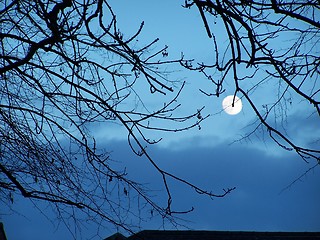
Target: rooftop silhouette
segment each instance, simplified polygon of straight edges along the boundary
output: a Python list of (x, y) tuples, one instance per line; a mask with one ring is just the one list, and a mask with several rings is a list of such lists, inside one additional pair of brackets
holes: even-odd
[(265, 232), (243, 231), (194, 231), (190, 230), (182, 231), (176, 230), (172, 231), (158, 230), (145, 230), (127, 237), (126, 237), (121, 234), (117, 233), (105, 239), (106, 240), (170, 240), (229, 240), (288, 240), (286, 239), (295, 240), (315, 240), (320, 239), (320, 232)]

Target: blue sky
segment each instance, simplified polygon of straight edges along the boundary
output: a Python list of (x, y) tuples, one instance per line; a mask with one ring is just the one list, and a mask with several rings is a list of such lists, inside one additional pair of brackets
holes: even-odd
[[(184, 210), (194, 206), (195, 211), (182, 217), (186, 220), (185, 224), (192, 229), (260, 231), (320, 231), (320, 193), (319, 189), (320, 169), (315, 168), (290, 187), (292, 182), (313, 166), (304, 162), (292, 152), (286, 152), (270, 141), (263, 131), (258, 131), (257, 135), (239, 142), (237, 140), (253, 129), (254, 114), (244, 101), (243, 111), (235, 116), (230, 116), (221, 111), (221, 98), (206, 97), (197, 90), (200, 88), (207, 89), (211, 87), (206, 80), (199, 74), (189, 72), (182, 70), (174, 73), (171, 77), (188, 81), (180, 99), (184, 105), (180, 113), (191, 113), (205, 104), (205, 113), (212, 115), (201, 126), (201, 130), (195, 129), (180, 133), (171, 133), (151, 132), (148, 136), (156, 138), (164, 137), (163, 141), (149, 149), (150, 153), (156, 162), (165, 169), (206, 189), (211, 189), (218, 193), (224, 188), (236, 187), (235, 191), (221, 199), (212, 199), (198, 195), (192, 190), (174, 182), (170, 182), (174, 198), (173, 205)], [(110, 3), (118, 17), (118, 23), (123, 32), (130, 34), (135, 32), (142, 20), (146, 24), (140, 40), (148, 42), (159, 36), (159, 46), (168, 44), (170, 57), (177, 58), (183, 50), (186, 57), (195, 58), (199, 61), (209, 61), (213, 50), (200, 18), (195, 10), (186, 10), (181, 7), (184, 1), (144, 1), (112, 0)], [(1, 215), (0, 219), (4, 224), (8, 239), (20, 240), (25, 239), (73, 239), (63, 224), (58, 225), (50, 211), (46, 218), (31, 204), (19, 198), (15, 204), (15, 210), (22, 214)], [(157, 176), (146, 161), (134, 155), (130, 150), (126, 141), (126, 133), (116, 125), (106, 126), (101, 124), (92, 127), (102, 147), (113, 150), (112, 158), (120, 161), (119, 166), (125, 166), (133, 178), (157, 187)], [(287, 126), (288, 133), (302, 144), (317, 146), (318, 142), (306, 142), (318, 137), (320, 133), (320, 124), (317, 118), (304, 111), (304, 102), (289, 109), (288, 120), (293, 125)], [(117, 230), (112, 227), (100, 229), (100, 236), (96, 236), (97, 226), (89, 223), (82, 230), (83, 239), (100, 239), (112, 234)], [(266, 86), (256, 92), (257, 101), (272, 102), (273, 86)], [(144, 229), (161, 229), (161, 222), (155, 220), (142, 224)], [(151, 96), (149, 105), (158, 104), (158, 97)], [(231, 85), (224, 96), (232, 94), (234, 90)], [(164, 199), (164, 194), (159, 192), (159, 199)], [(216, 32), (223, 31), (217, 27)]]

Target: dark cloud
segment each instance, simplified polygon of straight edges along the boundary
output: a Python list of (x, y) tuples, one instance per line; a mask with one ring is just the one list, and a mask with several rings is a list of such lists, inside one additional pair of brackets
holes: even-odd
[[(149, 151), (155, 162), (163, 169), (185, 179), (198, 186), (216, 193), (223, 193), (223, 188), (236, 187), (235, 191), (223, 198), (210, 198), (196, 193), (190, 188), (176, 181), (168, 180), (173, 196), (173, 207), (177, 210), (185, 210), (195, 207), (194, 211), (186, 215), (180, 216), (190, 222), (181, 222), (193, 229), (225, 230), (276, 231), (320, 231), (320, 193), (319, 189), (320, 171), (316, 168), (290, 187), (283, 191), (287, 186), (310, 167), (293, 153), (279, 154), (269, 154), (253, 146), (236, 144), (230, 145), (221, 141), (215, 145), (206, 144), (211, 140), (204, 138), (193, 138), (192, 140), (183, 142), (176, 142), (180, 147), (167, 147), (153, 146)], [(153, 192), (155, 199), (161, 204), (165, 203), (166, 195), (161, 184), (161, 177), (144, 157), (138, 157), (133, 154), (125, 141), (105, 142), (106, 149), (113, 149), (112, 158), (117, 169), (126, 169), (130, 177), (140, 182), (147, 183), (148, 187), (157, 191)], [(62, 225), (56, 233), (50, 222), (38, 214), (36, 210), (22, 201), (16, 205), (30, 220), (13, 215), (3, 217), (9, 239), (43, 239), (35, 237), (41, 235), (49, 239), (71, 239), (71, 236)], [(163, 223), (156, 220), (141, 224), (143, 229), (158, 229)], [(89, 225), (82, 232), (82, 236), (93, 236), (98, 226)], [(16, 222), (24, 231), (23, 235), (16, 231)], [(113, 228), (101, 230), (107, 236), (111, 234)]]
[[(200, 196), (191, 189), (175, 181), (170, 181), (170, 186), (174, 194), (174, 206), (180, 209), (188, 209), (195, 206), (195, 212), (184, 217), (193, 222), (190, 227), (197, 229), (248, 230), (275, 231), (320, 231), (320, 208), (317, 204), (320, 200), (319, 184), (320, 176), (319, 168), (316, 168), (290, 187), (289, 185), (311, 167), (293, 153), (269, 154), (252, 146), (222, 143), (213, 146), (203, 143), (211, 140), (203, 138), (195, 139), (186, 145), (180, 143), (183, 147), (170, 149), (154, 147), (151, 152), (154, 159), (162, 168), (199, 186), (217, 193), (222, 193), (222, 188), (237, 187), (234, 191), (225, 198), (212, 200), (204, 196)], [(133, 157), (127, 165), (128, 169), (144, 169), (148, 171), (135, 171), (140, 179), (155, 179), (161, 177), (151, 168), (147, 167), (148, 163), (141, 158), (137, 159)], [(164, 197), (159, 194), (159, 198)]]

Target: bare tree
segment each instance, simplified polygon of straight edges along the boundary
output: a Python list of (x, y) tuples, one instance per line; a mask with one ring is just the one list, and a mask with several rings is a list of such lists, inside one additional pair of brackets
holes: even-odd
[[(192, 209), (179, 212), (172, 209), (172, 197), (168, 179), (172, 179), (193, 188), (197, 193), (215, 197), (223, 197), (233, 189), (227, 189), (218, 194), (202, 189), (191, 183), (160, 168), (152, 158), (145, 146), (161, 141), (148, 139), (148, 131), (182, 131), (198, 126), (208, 116), (202, 116), (202, 108), (187, 116), (177, 116), (179, 105), (178, 98), (185, 84), (171, 79), (166, 67), (181, 65), (188, 69), (199, 71), (217, 88), (213, 93), (205, 89), (200, 89), (205, 95), (218, 97), (224, 92), (227, 79), (232, 79), (234, 94), (246, 99), (257, 116), (256, 128), (252, 134), (261, 128), (266, 130), (271, 138), (284, 149), (295, 151), (306, 161), (314, 160), (319, 165), (319, 149), (299, 146), (278, 123), (283, 122), (289, 105), (295, 99), (309, 102), (310, 114), (320, 117), (319, 96), (320, 50), (319, 41), (319, 1), (298, 2), (272, 1), (184, 1), (184, 7), (197, 10), (203, 20), (204, 26), (213, 45), (213, 63), (203, 63), (182, 59), (168, 60), (167, 47), (156, 48), (157, 39), (143, 45), (137, 40), (143, 31), (143, 23), (132, 36), (128, 36), (119, 29), (116, 16), (107, 0), (74, 1), (70, 0), (50, 1), (4, 0), (0, 5), (1, 52), (0, 57), (0, 182), (1, 200), (10, 206), (18, 194), (26, 198), (52, 203), (62, 221), (74, 217), (74, 211), (80, 211), (85, 218), (101, 224), (102, 220), (131, 231), (134, 227), (130, 222), (130, 217), (140, 217), (132, 206), (132, 201), (138, 201), (141, 208), (148, 207), (152, 213), (174, 223), (176, 214), (188, 212)], [(126, 130), (129, 144), (135, 153), (148, 159), (162, 181), (168, 201), (163, 205), (155, 200), (147, 187), (129, 178), (126, 171), (114, 167), (109, 152), (100, 148), (91, 127), (99, 123), (120, 125)], [(268, 82), (277, 86), (274, 102), (261, 105), (254, 93)], [(164, 100), (156, 109), (146, 105), (145, 98), (152, 96), (161, 96)], [(162, 122), (172, 122), (172, 128), (163, 128)], [(216, 35), (214, 28), (225, 31)], [(280, 45), (279, 41), (288, 41), (288, 45)], [(148, 96), (141, 88), (150, 90)]]
[[(10, 205), (18, 194), (28, 199), (49, 202), (55, 207), (59, 218), (63, 220), (74, 217), (74, 211), (81, 211), (87, 219), (98, 222), (105, 221), (130, 231), (133, 226), (126, 220), (137, 216), (130, 201), (138, 201), (141, 206), (149, 206), (150, 211), (170, 221), (174, 221), (174, 215), (179, 213), (171, 208), (172, 199), (167, 179), (171, 178), (189, 186), (199, 193), (214, 197), (222, 197), (233, 189), (226, 189), (220, 195), (204, 190), (158, 167), (146, 150), (147, 145), (156, 143), (160, 140), (149, 140), (146, 136), (146, 131), (170, 131), (175, 132), (189, 129), (196, 126), (207, 117), (201, 115), (201, 109), (187, 116), (178, 116), (174, 113), (181, 106), (176, 102), (184, 84), (180, 82), (170, 80), (163, 66), (178, 63), (184, 64), (185, 59), (167, 60), (167, 47), (159, 49), (154, 47), (158, 38), (145, 45), (137, 43), (137, 38), (143, 30), (143, 23), (133, 36), (127, 36), (117, 27), (117, 18), (108, 2), (103, 0), (73, 1), (69, 0), (57, 1), (4, 1), (0, 5), (1, 52), (0, 57), (0, 178), (1, 201)], [(167, 195), (167, 203), (163, 205), (156, 202), (146, 187), (129, 179), (125, 171), (114, 168), (108, 151), (100, 149), (92, 130), (92, 124), (120, 124), (127, 132), (128, 142), (137, 155), (144, 155), (158, 173)], [(175, 94), (165, 98), (162, 104), (156, 109), (151, 109), (145, 103), (141, 88), (149, 89), (150, 95), (164, 96), (176, 90)], [(170, 121), (174, 123), (170, 129), (161, 127), (163, 121)]]
[[(242, 139), (246, 139), (259, 130), (266, 131), (271, 139), (284, 149), (290, 151), (294, 151), (306, 162), (315, 162), (315, 166), (319, 165), (320, 159), (320, 150), (317, 144), (302, 146), (294, 136), (286, 131), (286, 126), (296, 125), (295, 119), (291, 119), (287, 116), (289, 108), (293, 108), (296, 103), (303, 102), (306, 110), (302, 114), (307, 113), (306, 119), (311, 116), (319, 122), (320, 112), (320, 84), (319, 80), (320, 70), (320, 2), (316, 0), (312, 1), (263, 1), (225, 0), (221, 1), (203, 0), (186, 0), (183, 6), (188, 9), (195, 9), (202, 19), (208, 38), (212, 39), (212, 62), (208, 63), (190, 61), (182, 62), (187, 69), (199, 71), (215, 86), (215, 92), (210, 92), (204, 89), (200, 89), (205, 95), (218, 97), (225, 91), (227, 86), (233, 90), (234, 94), (246, 100), (256, 115), (255, 129)], [(268, 96), (261, 91), (265, 85), (274, 86), (274, 91)], [(314, 141), (319, 143), (319, 138), (314, 139), (310, 136), (305, 136), (308, 142)], [(303, 128), (304, 122), (296, 128)]]

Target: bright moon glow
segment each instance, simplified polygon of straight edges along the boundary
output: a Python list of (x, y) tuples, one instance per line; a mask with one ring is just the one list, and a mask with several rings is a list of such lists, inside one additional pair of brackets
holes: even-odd
[[(222, 100), (222, 105), (223, 109), (227, 114), (234, 115), (238, 114), (242, 109), (242, 103), (240, 98), (236, 96), (230, 95), (226, 97), (225, 97), (223, 101)], [(234, 104), (233, 106), (233, 102), (234, 100)]]

